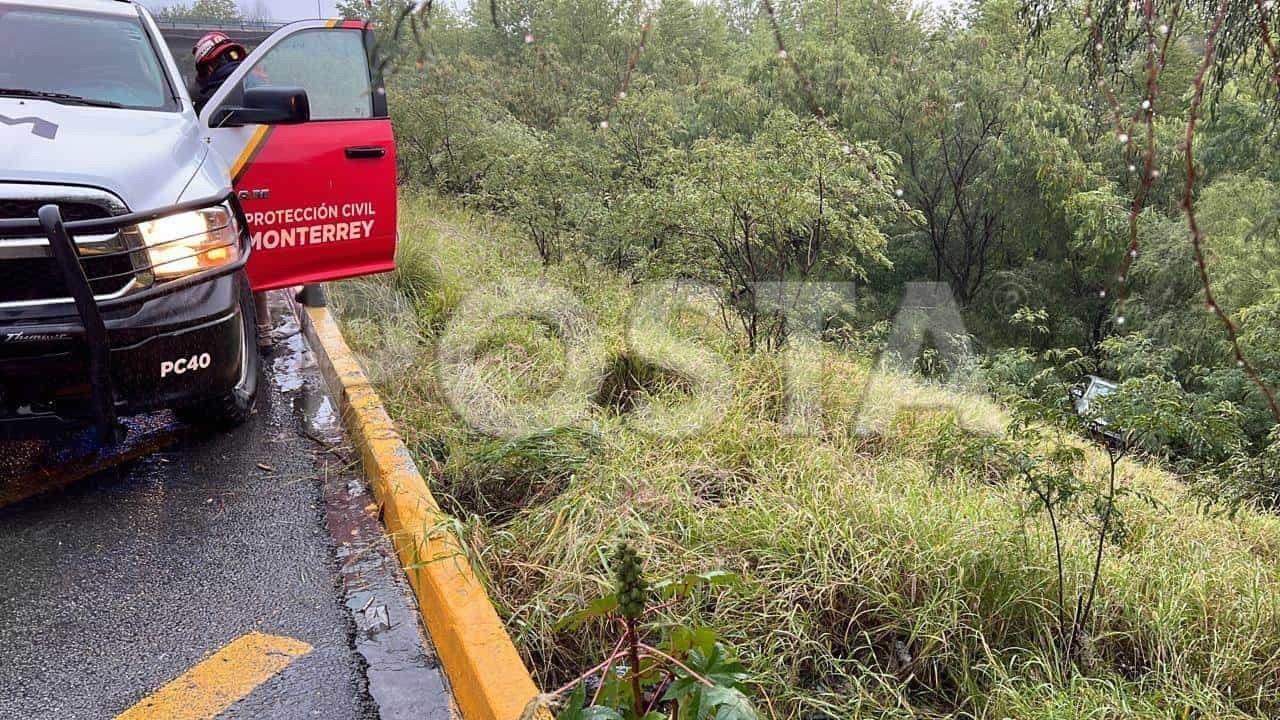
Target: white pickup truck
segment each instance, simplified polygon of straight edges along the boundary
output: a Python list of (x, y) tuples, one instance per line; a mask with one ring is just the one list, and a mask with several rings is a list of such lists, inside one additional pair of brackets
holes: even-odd
[(115, 435), (119, 416), (169, 407), (190, 421), (225, 424), (243, 421), (255, 400), (257, 373), (253, 292), (391, 270), (396, 240), (395, 146), (383, 86), (372, 61), (373, 31), (364, 22), (306, 20), (285, 26), (256, 47), (198, 114), (179, 71), (147, 9), (129, 0), (0, 0), (0, 434), (23, 434), (56, 424), (94, 422), (108, 440)]

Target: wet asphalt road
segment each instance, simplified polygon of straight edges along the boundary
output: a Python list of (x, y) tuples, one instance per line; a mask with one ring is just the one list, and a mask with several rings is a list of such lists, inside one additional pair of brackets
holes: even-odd
[(0, 718), (112, 718), (222, 647), (251, 630), (294, 638), (315, 648), (219, 716), (225, 718), (416, 718), (445, 720), (452, 715), (443, 679), (407, 598), (404, 581), (376, 522), (362, 482), (355, 476), (325, 397), (297, 336), (283, 343), (270, 360), (256, 416), (233, 434), (199, 435), (162, 416), (149, 422), (167, 436), (158, 452), (55, 491), (0, 509)]

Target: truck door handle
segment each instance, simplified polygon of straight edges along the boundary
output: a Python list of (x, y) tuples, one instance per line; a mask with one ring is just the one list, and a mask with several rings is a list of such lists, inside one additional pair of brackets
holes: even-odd
[(346, 157), (350, 159), (375, 159), (384, 157), (386, 153), (386, 148), (378, 146), (354, 146), (345, 148)]

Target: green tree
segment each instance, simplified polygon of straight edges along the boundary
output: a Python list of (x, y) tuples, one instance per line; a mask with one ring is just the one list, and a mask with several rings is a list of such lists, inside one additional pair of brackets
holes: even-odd
[(156, 11), (155, 15), (158, 19), (175, 20), (189, 19), (194, 20), (218, 20), (223, 21), (238, 20), (242, 18), (240, 7), (235, 0), (194, 0), (191, 4), (177, 3), (167, 6)]
[(399, 18), (406, 13), (412, 11), (415, 4), (409, 0), (338, 0), (336, 7), (338, 14), (342, 17), (347, 19), (372, 21), (376, 26), (385, 30), (393, 30)]
[[(547, 263), (577, 252), (638, 278), (697, 278), (721, 283), (753, 343), (766, 347), (782, 338), (785, 328), (752, 297), (753, 283), (779, 280), (860, 281), (854, 330), (861, 338), (893, 312), (906, 282), (933, 278), (950, 284), (973, 334), (1007, 385), (1048, 404), (1060, 403), (1075, 373), (1100, 367), (1120, 381), (1160, 378), (1143, 397), (1210, 415), (1221, 402), (1240, 412), (1244, 453), (1256, 452), (1267, 435), (1266, 402), (1237, 363), (1217, 317), (1207, 311), (1181, 207), (1188, 88), (1205, 49), (1209, 4), (1153, 0), (1156, 17), (1170, 26), (1148, 128), (1141, 104), (1148, 97), (1146, 52), (1112, 52), (1123, 45), (1103, 23), (1103, 69), (1090, 54), (1093, 31), (1079, 22), (1040, 22), (1033, 38), (1027, 32), (1029, 0), (984, 0), (945, 16), (924, 17), (908, 0), (726, 0), (719, 3), (558, 0), (475, 2), (463, 18), (439, 4), (385, 43), (399, 70), (390, 80), (403, 176), (514, 219)], [(1198, 182), (1192, 187), (1213, 287), (1263, 376), (1271, 379), (1279, 342), (1268, 329), (1280, 242), (1274, 221), (1280, 172), (1268, 140), (1270, 87), (1243, 71), (1204, 107), (1194, 140)], [(347, 0), (342, 12), (386, 25), (404, 5), (397, 0)], [(1095, 0), (1094, 13), (1126, 13), (1124, 42), (1145, 37), (1144, 20), (1111, 0)], [(1205, 461), (1204, 443), (1177, 440), (1181, 460)], [(1055, 17), (1082, 21), (1085, 5), (1060, 3)], [(1232, 12), (1229, 33), (1248, 29)], [(1144, 172), (1149, 141), (1152, 173)]]
[(693, 145), (692, 172), (683, 191), (693, 199), (685, 231), (715, 260), (716, 279), (723, 283), (739, 312), (750, 346), (782, 341), (783, 324), (768, 321), (769, 308), (757, 294), (757, 283), (774, 281), (853, 280), (864, 278), (872, 268), (887, 267), (885, 226), (909, 216), (906, 205), (896, 198), (895, 158), (872, 143), (849, 143), (821, 124), (799, 118), (784, 109), (770, 115), (761, 132), (749, 142), (734, 140), (704, 140)]

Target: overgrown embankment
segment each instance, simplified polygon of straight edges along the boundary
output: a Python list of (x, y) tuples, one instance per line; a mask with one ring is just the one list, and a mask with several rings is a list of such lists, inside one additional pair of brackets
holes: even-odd
[[(794, 435), (783, 425), (784, 367), (778, 354), (750, 352), (713, 317), (677, 316), (674, 332), (727, 359), (731, 391), (717, 421), (703, 432), (667, 438), (636, 431), (637, 408), (679, 405), (689, 390), (679, 374), (661, 370), (631, 353), (626, 327), (636, 290), (626, 279), (576, 255), (544, 270), (532, 246), (500, 222), (430, 196), (405, 196), (400, 269), (392, 276), (343, 283), (333, 294), (347, 332), (441, 501), (450, 504), (512, 635), (545, 688), (571, 679), (605, 653), (603, 628), (564, 629), (558, 621), (609, 589), (603, 551), (624, 535), (634, 537), (655, 577), (720, 568), (740, 574), (739, 586), (709, 590), (667, 612), (714, 628), (735, 645), (758, 683), (758, 706), (767, 717), (1274, 717), (1280, 710), (1280, 518), (1245, 510), (1232, 517), (1205, 512), (1168, 475), (1132, 464), (1121, 464), (1120, 532), (1108, 533), (1095, 614), (1076, 658), (1080, 671), (1065, 678), (1058, 653), (1057, 566), (1049, 524), (987, 437), (961, 427), (1002, 427), (1003, 411), (976, 396), (954, 397), (956, 411), (900, 413), (878, 430), (857, 432), (864, 405), (908, 393), (937, 400), (938, 392), (900, 377), (872, 394), (863, 392), (871, 361), (854, 353), (821, 350), (821, 432)], [(602, 334), (607, 370), (589, 415), (573, 425), (514, 440), (493, 438), (470, 429), (447, 404), (438, 381), (436, 346), (463, 300), (477, 287), (515, 277), (545, 280), (576, 295)], [(478, 373), (513, 403), (547, 398), (563, 377), (563, 346), (542, 322), (511, 319), (492, 324), (477, 347)], [(1066, 597), (1075, 598), (1088, 582), (1094, 558), (1088, 512), (1062, 515)], [(1091, 447), (1075, 469), (1086, 485), (1102, 481), (1106, 455)]]

